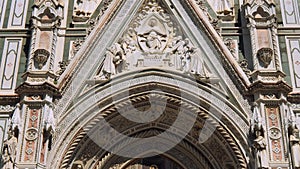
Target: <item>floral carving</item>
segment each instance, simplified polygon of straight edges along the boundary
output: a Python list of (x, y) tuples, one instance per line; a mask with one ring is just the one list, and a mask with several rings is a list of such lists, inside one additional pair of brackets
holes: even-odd
[(66, 69), (67, 65), (68, 67), (69, 61), (70, 60), (66, 61), (63, 61), (59, 62), (59, 66), (60, 70), (56, 72), (58, 75), (64, 74), (63, 73)]
[(248, 61), (246, 59), (242, 59), (244, 60), (239, 61), (239, 65), (240, 65), (242, 69), (248, 77), (250, 77), (251, 71), (248, 67)]

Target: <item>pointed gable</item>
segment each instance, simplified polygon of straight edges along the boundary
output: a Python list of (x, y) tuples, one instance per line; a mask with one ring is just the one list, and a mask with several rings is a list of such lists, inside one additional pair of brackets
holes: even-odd
[[(226, 71), (233, 74), (241, 84), (248, 85), (249, 81), (247, 77), (233, 57), (217, 33), (210, 24), (207, 17), (196, 4), (192, 1), (188, 3), (182, 2), (171, 2), (148, 0), (143, 2), (128, 0), (122, 4), (118, 4), (116, 15), (112, 16), (111, 20), (107, 24), (107, 18), (99, 21), (97, 25), (60, 79), (59, 84), (65, 87), (65, 81), (69, 81), (72, 88), (66, 88), (64, 98), (58, 103), (59, 105), (55, 112), (59, 114), (65, 111), (72, 101), (81, 94), (87, 86), (109, 80), (120, 74), (132, 71), (150, 69), (155, 68), (180, 73), (185, 76), (189, 76), (216, 86), (225, 93), (224, 88), (228, 88), (238, 94), (237, 87), (227, 85), (233, 83), (222, 67), (228, 67)], [(243, 100), (240, 94), (240, 100), (238, 102)], [(184, 5), (192, 5), (189, 7)], [(108, 13), (105, 17), (109, 17)], [(199, 21), (195, 20), (198, 17)]]

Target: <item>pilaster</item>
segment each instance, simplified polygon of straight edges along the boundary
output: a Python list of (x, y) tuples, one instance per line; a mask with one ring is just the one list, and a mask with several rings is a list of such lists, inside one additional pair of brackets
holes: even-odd
[(288, 144), (289, 140), (288, 131), (286, 125), (286, 116), (288, 109), (287, 95), (292, 89), (284, 80), (285, 75), (282, 70), (278, 45), (277, 28), (277, 21), (275, 9), (275, 3), (271, 0), (247, 0), (244, 4), (245, 13), (248, 24), (248, 28), (250, 32), (251, 43), (252, 47), (253, 71), (251, 75), (253, 82), (249, 88), (250, 93), (254, 98), (254, 102), (252, 122), (252, 132), (254, 136), (253, 143), (253, 151), (255, 158), (255, 168), (263, 168), (274, 169), (280, 167), (283, 169), (291, 168), (291, 160), (289, 154), (290, 150)]
[(56, 53), (56, 46), (59, 26), (62, 18), (63, 5), (55, 0), (44, 0), (40, 1), (35, 1), (33, 8), (31, 21), (32, 25), (31, 30), (32, 33), (30, 49), (30, 54), (28, 60), (27, 70), (23, 75), (24, 82), (16, 89), (16, 93), (20, 95), (20, 127), (18, 147), (18, 153), (16, 159), (16, 167), (20, 169), (31, 168), (45, 168), (46, 164), (47, 155), (51, 148), (51, 142), (52, 136), (55, 126), (55, 121), (53, 111), (53, 100), (60, 96), (56, 83), (57, 76), (54, 69), (54, 64)]

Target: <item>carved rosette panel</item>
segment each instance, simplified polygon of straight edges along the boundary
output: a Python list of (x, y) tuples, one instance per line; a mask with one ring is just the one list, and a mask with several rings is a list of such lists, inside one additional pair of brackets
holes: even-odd
[(281, 122), (279, 111), (279, 107), (275, 107), (267, 106), (266, 109), (267, 127), (268, 127), (267, 131), (270, 145), (270, 154), (271, 158), (269, 158), (273, 161), (284, 161), (284, 149), (282, 137), (282, 134), (281, 127), (282, 129)]
[[(27, 125), (25, 131), (25, 151), (23, 159), (24, 162), (32, 162), (35, 160), (36, 152), (38, 146), (37, 141), (39, 134), (37, 127), (38, 128), (40, 123), (40, 119), (41, 109), (39, 108), (27, 108), (27, 117), (26, 122), (27, 120)], [(32, 100), (34, 100), (33, 98)]]

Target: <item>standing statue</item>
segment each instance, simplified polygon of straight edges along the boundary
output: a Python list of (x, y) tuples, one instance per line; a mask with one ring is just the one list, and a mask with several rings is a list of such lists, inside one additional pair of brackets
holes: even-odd
[(182, 70), (182, 57), (184, 54), (184, 50), (185, 42), (182, 38), (181, 36), (177, 36), (179, 37), (174, 37), (174, 39), (170, 45), (170, 50), (172, 54), (172, 57), (171, 55), (172, 62), (177, 70)]
[(256, 151), (256, 165), (258, 169), (267, 169), (268, 167), (268, 158), (266, 148), (266, 142), (264, 136), (263, 138), (263, 133), (262, 128), (256, 130), (256, 139), (254, 141), (254, 147)]
[(14, 135), (14, 132), (10, 129), (8, 133), (8, 140), (5, 141), (4, 144), (3, 152), (2, 157), (4, 161), (3, 169), (13, 169), (16, 160), (17, 144), (17, 139)]
[(97, 79), (110, 79), (111, 75), (115, 75), (116, 74), (121, 73), (125, 66), (126, 60), (123, 50), (120, 44), (118, 43), (116, 43), (111, 46), (111, 47), (107, 49), (105, 56), (104, 64), (103, 67), (102, 71), (99, 75), (94, 78)]
[(292, 127), (290, 134), (290, 144), (291, 152), (292, 156), (293, 166), (295, 169), (300, 169), (300, 143), (299, 143), (300, 141), (298, 137), (296, 136), (299, 135), (299, 131), (296, 127)]

